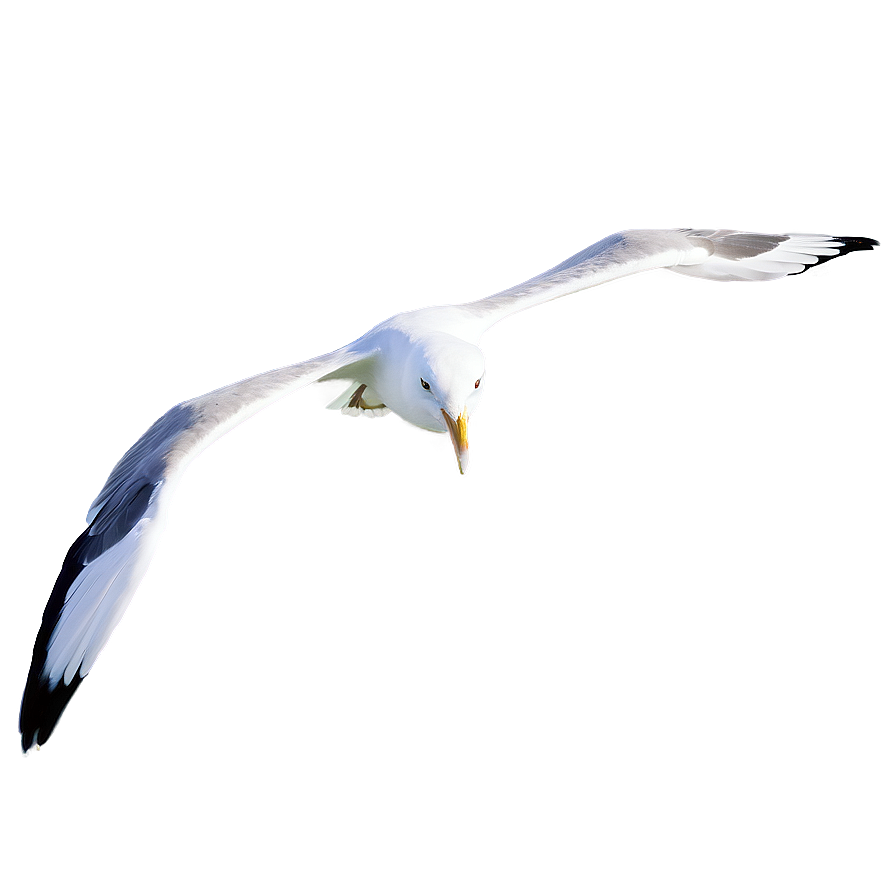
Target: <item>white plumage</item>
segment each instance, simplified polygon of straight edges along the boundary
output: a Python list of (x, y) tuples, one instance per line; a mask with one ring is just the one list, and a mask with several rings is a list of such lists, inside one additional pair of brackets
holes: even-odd
[(267, 405), (313, 381), (342, 380), (350, 385), (329, 406), (356, 415), (380, 416), (391, 411), (420, 428), (449, 433), (462, 474), (468, 462), (467, 425), (482, 393), (485, 360), (477, 345), (483, 333), (501, 319), (526, 308), (627, 275), (658, 268), (710, 280), (768, 280), (799, 273), (839, 255), (876, 246), (870, 239), (803, 234), (772, 235), (726, 230), (638, 230), (613, 234), (534, 278), (489, 297), (465, 304), (433, 307), (399, 314), (381, 323), (349, 345), (315, 359), (257, 375), (177, 405), (156, 421), (118, 463), (88, 513), (88, 526), (69, 551), (46, 608), (35, 646), (19, 719), (24, 751), (44, 743), (127, 607), (150, 560), (174, 486), (191, 460), (216, 439)]

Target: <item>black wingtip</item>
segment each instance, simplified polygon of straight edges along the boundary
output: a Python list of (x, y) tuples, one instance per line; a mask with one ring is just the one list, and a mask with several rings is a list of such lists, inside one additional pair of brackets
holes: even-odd
[(875, 247), (880, 245), (879, 241), (870, 238), (860, 237), (834, 237), (839, 242), (843, 242), (844, 246), (840, 250), (841, 255), (854, 251), (871, 250)]
[(801, 274), (833, 259), (855, 251), (860, 251), (871, 250), (880, 245), (879, 241), (871, 238), (859, 237), (850, 237), (839, 236), (830, 238), (844, 244), (840, 247), (837, 247), (837, 253), (833, 255), (827, 255), (819, 256), (815, 263), (807, 265), (802, 271), (795, 272), (789, 276)]
[(52, 687), (44, 668), (50, 639), (62, 612), (67, 592), (84, 568), (83, 554), (89, 547), (91, 537), (88, 529), (79, 536), (68, 551), (44, 612), (41, 625), (35, 640), (32, 658), (20, 708), (19, 727), (22, 737), (22, 748), (25, 753), (32, 747), (43, 745), (51, 735), (60, 717), (83, 679), (79, 670), (68, 685), (62, 679)]
[(50, 688), (49, 681), (29, 678), (23, 697), (20, 713), (20, 728), (23, 753), (27, 753), (33, 746), (42, 746), (50, 737), (60, 717), (83, 679), (80, 674), (76, 674), (68, 685), (61, 682), (54, 688)]

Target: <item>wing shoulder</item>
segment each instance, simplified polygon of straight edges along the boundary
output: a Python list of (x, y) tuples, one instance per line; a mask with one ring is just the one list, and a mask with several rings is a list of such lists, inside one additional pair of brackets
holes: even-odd
[(621, 277), (648, 270), (682, 264), (694, 264), (708, 257), (709, 253), (705, 246), (695, 244), (680, 230), (629, 230), (613, 234), (595, 243), (531, 279), (489, 297), (460, 306), (470, 314), (481, 318), (486, 328), (509, 314)]

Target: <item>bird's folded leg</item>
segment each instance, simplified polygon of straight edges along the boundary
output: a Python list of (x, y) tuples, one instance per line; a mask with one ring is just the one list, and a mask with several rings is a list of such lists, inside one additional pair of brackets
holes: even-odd
[(386, 417), (392, 412), (383, 404), (371, 404), (364, 400), (364, 391), (367, 387), (366, 383), (352, 383), (344, 392), (340, 392), (327, 406), (327, 411), (339, 411), (343, 417)]

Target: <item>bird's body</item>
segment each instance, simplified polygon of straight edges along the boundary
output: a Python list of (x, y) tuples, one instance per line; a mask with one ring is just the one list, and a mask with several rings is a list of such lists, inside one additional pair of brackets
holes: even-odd
[(347, 382), (349, 387), (330, 405), (352, 413), (382, 414), (390, 410), (418, 428), (450, 434), (462, 473), (468, 461), (467, 424), (480, 396), (486, 365), (477, 343), (488, 328), (511, 313), (632, 273), (661, 267), (710, 280), (765, 280), (798, 273), (841, 254), (873, 248), (876, 243), (865, 238), (754, 234), (736, 231), (678, 230), (621, 232), (598, 242), (537, 277), (488, 298), (466, 304), (432, 307), (395, 315), (342, 348), (310, 360), (254, 376), (177, 405), (157, 420), (118, 462), (88, 513), (88, 526), (68, 552), (46, 608), (35, 645), (19, 718), (23, 750), (44, 743), (126, 608), (150, 560), (175, 484), (193, 458), (233, 427), (281, 397), (312, 382), (335, 380)]

